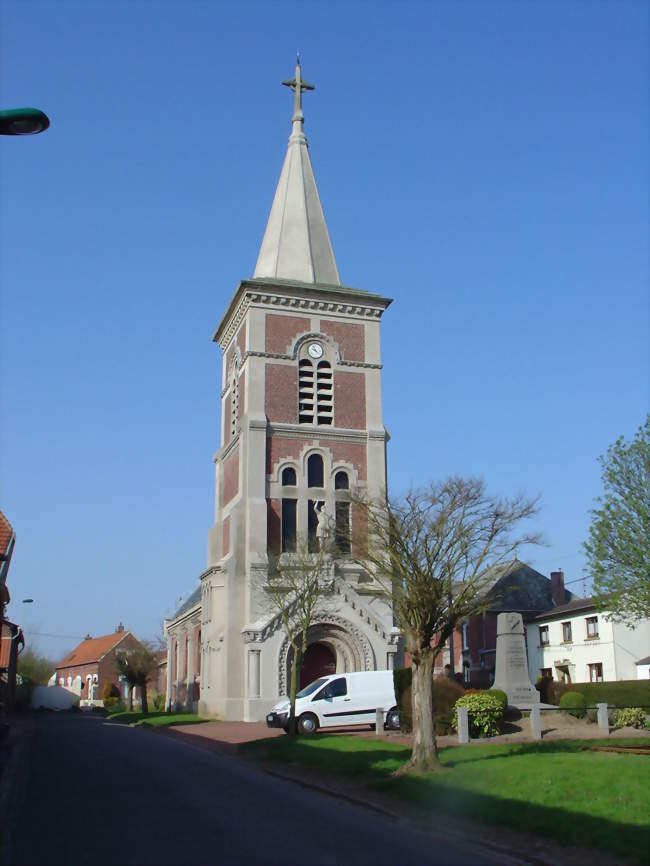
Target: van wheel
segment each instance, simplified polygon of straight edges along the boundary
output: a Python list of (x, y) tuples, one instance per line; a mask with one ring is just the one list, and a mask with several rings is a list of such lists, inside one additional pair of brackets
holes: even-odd
[(397, 709), (391, 709), (387, 714), (384, 727), (388, 730), (400, 730), (400, 725), (399, 714)]
[(318, 728), (318, 720), (316, 716), (310, 713), (305, 713), (299, 717), (297, 724), (297, 729), (300, 734), (312, 734), (316, 732)]

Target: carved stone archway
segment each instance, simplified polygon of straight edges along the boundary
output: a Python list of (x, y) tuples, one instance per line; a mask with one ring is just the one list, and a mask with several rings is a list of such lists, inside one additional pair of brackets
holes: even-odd
[[(346, 619), (337, 615), (327, 615), (308, 630), (308, 644), (321, 643), (329, 647), (336, 656), (336, 673), (369, 670), (376, 670), (376, 661), (373, 649), (363, 632)], [(278, 692), (280, 696), (287, 695), (293, 652), (287, 636), (280, 647), (278, 659)]]

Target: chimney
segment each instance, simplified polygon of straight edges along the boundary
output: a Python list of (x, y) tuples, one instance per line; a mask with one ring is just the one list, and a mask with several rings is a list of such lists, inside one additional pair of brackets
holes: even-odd
[(566, 595), (564, 585), (564, 574), (562, 570), (552, 571), (550, 575), (552, 600), (555, 606), (560, 606), (566, 604)]
[(92, 638), (92, 636), (88, 633), (85, 637), (84, 639), (87, 640), (91, 640)]
[(124, 632), (125, 629), (123, 623), (120, 621), (115, 630), (116, 633), (120, 633)]

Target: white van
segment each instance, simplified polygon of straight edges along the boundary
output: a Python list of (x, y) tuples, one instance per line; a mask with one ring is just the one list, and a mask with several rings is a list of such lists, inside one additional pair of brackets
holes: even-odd
[[(296, 702), (297, 732), (304, 734), (314, 733), (320, 728), (364, 724), (374, 725), (376, 720), (376, 709), (384, 709), (384, 728), (394, 730), (399, 730), (399, 717), (396, 704), (392, 671), (384, 670), (335, 674), (319, 678), (297, 693)], [(266, 716), (267, 727), (288, 728), (290, 705), (288, 698), (283, 698)]]

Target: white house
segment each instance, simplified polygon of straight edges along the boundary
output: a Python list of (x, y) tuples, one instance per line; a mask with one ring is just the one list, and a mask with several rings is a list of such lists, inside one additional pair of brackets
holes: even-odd
[(640, 659), (636, 662), (637, 674), (637, 679), (642, 679), (646, 680), (650, 678), (650, 656)]
[(561, 682), (596, 682), (638, 679), (637, 663), (650, 654), (650, 619), (640, 620), (633, 630), (624, 624), (608, 621), (606, 612), (598, 611), (591, 598), (579, 598), (535, 616), (526, 626), (529, 670), (532, 681), (542, 674)]

